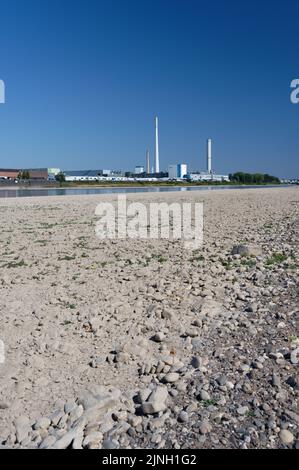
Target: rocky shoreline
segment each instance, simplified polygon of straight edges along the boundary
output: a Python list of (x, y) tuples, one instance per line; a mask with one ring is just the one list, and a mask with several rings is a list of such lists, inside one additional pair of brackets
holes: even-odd
[[(2, 223), (1, 318), (3, 327), (0, 335), (6, 347), (6, 360), (0, 367), (0, 443), (2, 448), (102, 448), (106, 449), (129, 448), (187, 449), (198, 448), (299, 448), (298, 364), (299, 360), (298, 256), (298, 188), (280, 188), (274, 189), (193, 194), (131, 195), (130, 199), (136, 201), (203, 201), (205, 210), (204, 247), (193, 252), (183, 251), (179, 242), (116, 240), (98, 243), (93, 230), (95, 205), (99, 197), (34, 198), (30, 201), (0, 201)], [(107, 200), (116, 201), (111, 195)]]

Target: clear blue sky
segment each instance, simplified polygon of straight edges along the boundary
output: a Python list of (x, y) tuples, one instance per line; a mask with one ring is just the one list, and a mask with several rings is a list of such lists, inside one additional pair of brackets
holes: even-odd
[(213, 138), (213, 168), (219, 172), (248, 171), (266, 172), (280, 176), (299, 176), (299, 105), (290, 103), (290, 81), (299, 77), (298, 40), (299, 3), (287, 0), (279, 2), (266, 1), (135, 0), (12, 0), (1, 3), (0, 54), (0, 78), (6, 83), (6, 105), (0, 105), (0, 167), (32, 167), (55, 166), (67, 169), (104, 168), (134, 169), (135, 164), (144, 164), (147, 146), (154, 157), (154, 115), (158, 114), (160, 122), (160, 166), (165, 169), (170, 163), (185, 162), (194, 169), (205, 169), (206, 137)]

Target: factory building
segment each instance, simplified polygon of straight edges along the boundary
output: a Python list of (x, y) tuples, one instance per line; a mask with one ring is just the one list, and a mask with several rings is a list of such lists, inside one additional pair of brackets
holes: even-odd
[(102, 176), (103, 173), (102, 170), (66, 170), (65, 172), (64, 170), (65, 180), (68, 181), (94, 181), (98, 180), (99, 176)]
[(23, 169), (17, 168), (19, 169), (0, 169), (0, 177), (1, 179), (14, 180), (19, 178), (20, 173), (25, 171), (29, 173), (29, 176), (30, 180), (47, 180), (48, 178), (48, 170), (47, 168), (27, 169), (21, 168)]
[(65, 176), (65, 181), (106, 181), (104, 180), (111, 181), (122, 181), (125, 179), (122, 172), (118, 170), (67, 170), (63, 172)]
[(48, 178), (48, 169), (46, 168), (41, 168), (37, 169), (27, 169), (24, 171), (28, 171), (30, 179), (37, 180), (47, 180)]
[(187, 165), (182, 163), (178, 164), (172, 165), (169, 165), (168, 170), (168, 175), (169, 179), (181, 179), (186, 177), (187, 175)]
[(168, 168), (168, 175), (169, 179), (176, 179), (177, 177), (177, 165), (169, 165)]
[(60, 173), (61, 171), (61, 169), (59, 168), (48, 168), (48, 175), (56, 175)]
[(144, 167), (142, 166), (135, 166), (135, 170), (134, 173), (136, 174), (140, 174), (144, 173)]
[(5, 179), (12, 180), (17, 179), (20, 171), (20, 169), (0, 169), (0, 179)]
[(206, 173), (202, 172), (204, 173), (191, 173), (187, 175), (187, 180), (193, 182), (191, 181), (197, 182), (201, 181), (205, 182), (209, 181), (214, 182), (230, 182), (229, 177), (228, 175), (224, 175), (211, 173)]

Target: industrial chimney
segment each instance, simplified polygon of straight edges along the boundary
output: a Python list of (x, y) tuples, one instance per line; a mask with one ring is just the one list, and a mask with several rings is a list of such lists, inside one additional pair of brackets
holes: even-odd
[(209, 139), (207, 141), (207, 171), (210, 175), (212, 172), (212, 141), (213, 140)]
[(158, 117), (156, 117), (155, 120), (155, 173), (159, 173), (160, 172), (159, 163), (159, 144), (158, 127)]
[(146, 153), (146, 173), (149, 174), (150, 172), (150, 157), (149, 150), (147, 150)]

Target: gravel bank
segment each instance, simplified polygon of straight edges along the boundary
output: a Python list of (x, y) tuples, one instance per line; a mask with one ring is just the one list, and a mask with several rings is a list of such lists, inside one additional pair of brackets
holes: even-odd
[(290, 188), (135, 194), (128, 195), (128, 202), (204, 202), (204, 246), (194, 252), (183, 249), (181, 241), (153, 240), (99, 240), (95, 235), (95, 205), (103, 200), (115, 202), (116, 196), (77, 196), (28, 198), (0, 200), (1, 232), (0, 308), (1, 314), (1, 338), (5, 347), (5, 362), (0, 365), (0, 444), (5, 447), (76, 448), (262, 448), (299, 447), (298, 371), (299, 351), (298, 264), (298, 217), (299, 189)]

